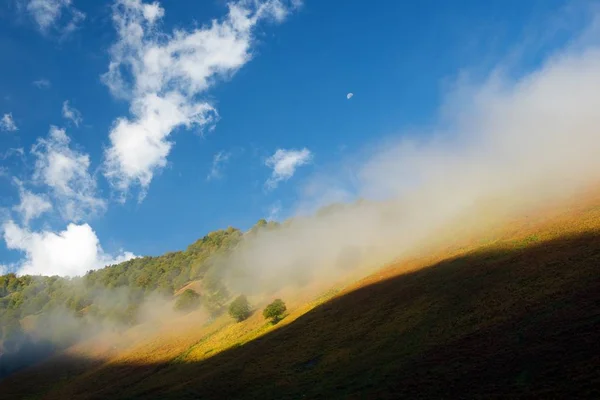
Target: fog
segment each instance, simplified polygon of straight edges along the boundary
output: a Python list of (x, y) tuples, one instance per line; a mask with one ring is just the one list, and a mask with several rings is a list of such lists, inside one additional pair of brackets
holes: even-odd
[(128, 287), (107, 288), (97, 287), (84, 289), (84, 283), (79, 277), (67, 282), (66, 290), (75, 293), (83, 293), (82, 290), (87, 290), (87, 297), (93, 303), (77, 313), (63, 306), (57, 305), (36, 315), (29, 315), (20, 321), (22, 332), (17, 335), (11, 335), (10, 339), (0, 343), (0, 380), (14, 372), (36, 363), (57, 352), (77, 344), (76, 354), (89, 359), (105, 360), (114, 355), (121, 349), (130, 348), (144, 340), (162, 332), (171, 330), (175, 326), (180, 329), (197, 328), (209, 320), (209, 314), (202, 309), (189, 313), (178, 312), (173, 308), (174, 303), (173, 299), (155, 292), (146, 294), (140, 302), (141, 293)]
[[(592, 27), (584, 35), (548, 58), (533, 72), (512, 78), (496, 69), (482, 83), (460, 83), (446, 98), (435, 129), (409, 134), (402, 132), (375, 145), (373, 149), (330, 168), (334, 171), (311, 176), (301, 189), (304, 194), (289, 219), (276, 229), (263, 229), (250, 235), (230, 254), (213, 261), (213, 265), (233, 295), (244, 293), (256, 299), (286, 287), (298, 287), (314, 281), (331, 282), (358, 268), (369, 270), (425, 247), (450, 227), (460, 227), (463, 219), (478, 210), (482, 204), (494, 204), (485, 212), (501, 216), (508, 216), (562, 200), (600, 180), (600, 47), (595, 44), (596, 28)], [(48, 324), (31, 338), (38, 342), (62, 343), (54, 336), (61, 328), (78, 335), (77, 339), (88, 338), (98, 333), (123, 330), (129, 327), (100, 323), (93, 318), (76, 318), (69, 312), (58, 311), (48, 318)], [(145, 301), (139, 314), (146, 333), (159, 328), (180, 315), (172, 312), (172, 299), (151, 297)], [(98, 306), (109, 308), (126, 304), (130, 293), (125, 288), (96, 293)], [(338, 204), (315, 214), (315, 210), (336, 200)], [(352, 171), (349, 178), (343, 171)]]
[(362, 161), (346, 163), (338, 168), (353, 170), (351, 180), (334, 181), (335, 172), (312, 177), (305, 185), (307, 196), (298, 203), (298, 212), (314, 209), (332, 199), (366, 199), (311, 216), (294, 217), (277, 231), (264, 231), (248, 242), (227, 261), (233, 266), (227, 279), (238, 291), (255, 292), (293, 283), (303, 279), (323, 279), (340, 273), (340, 264), (380, 264), (408, 253), (436, 239), (436, 234), (453, 225), (460, 227), (461, 220), (487, 202), (495, 206), (486, 213), (508, 216), (561, 200), (600, 180), (600, 50), (592, 40), (598, 31), (593, 27), (580, 38), (545, 60), (537, 70), (514, 79), (504, 76), (500, 69), (493, 71), (488, 79), (479, 84), (460, 84), (448, 95), (441, 110), (438, 129), (399, 136), (384, 141)]

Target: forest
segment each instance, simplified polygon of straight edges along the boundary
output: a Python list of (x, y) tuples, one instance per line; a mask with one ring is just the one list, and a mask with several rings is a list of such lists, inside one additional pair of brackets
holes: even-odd
[[(160, 256), (135, 258), (122, 263), (87, 272), (84, 276), (73, 277), (17, 275), (13, 272), (0, 277), (0, 377), (30, 363), (32, 359), (45, 356), (74, 342), (84, 334), (98, 330), (99, 325), (117, 327), (137, 325), (140, 306), (151, 296), (159, 296), (167, 300), (172, 299), (180, 288), (193, 281), (201, 281), (202, 289), (198, 296), (198, 303), (214, 316), (223, 313), (231, 294), (220, 279), (227, 264), (215, 262), (218, 258), (236, 250), (244, 240), (264, 229), (277, 229), (280, 224), (260, 219), (247, 233), (231, 227), (209, 233), (182, 251), (170, 252)], [(176, 310), (185, 311), (186, 307), (176, 306)], [(61, 329), (57, 329), (55, 321), (60, 321)], [(44, 329), (52, 324), (52, 329)]]

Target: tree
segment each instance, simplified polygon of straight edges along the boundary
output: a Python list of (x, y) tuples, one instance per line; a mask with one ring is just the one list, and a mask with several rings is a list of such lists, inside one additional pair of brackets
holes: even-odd
[(200, 303), (200, 295), (194, 291), (190, 289), (186, 289), (178, 298), (175, 304), (175, 309), (182, 311), (191, 311), (198, 307)]
[(273, 323), (277, 323), (282, 319), (283, 315), (287, 309), (285, 303), (280, 299), (276, 299), (263, 310), (263, 316), (267, 319), (271, 319)]
[(243, 321), (249, 317), (251, 313), (250, 306), (245, 295), (240, 295), (231, 303), (228, 310), (231, 317), (235, 318), (239, 322)]
[(213, 273), (209, 273), (204, 278), (202, 282), (203, 292), (205, 295), (205, 306), (212, 315), (217, 315), (221, 313), (229, 297), (229, 292), (218, 277)]

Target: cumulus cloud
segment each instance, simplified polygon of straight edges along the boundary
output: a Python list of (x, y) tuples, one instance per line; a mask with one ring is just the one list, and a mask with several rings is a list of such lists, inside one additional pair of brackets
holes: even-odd
[(218, 117), (216, 110), (211, 104), (198, 97), (219, 79), (229, 77), (250, 60), (254, 28), (263, 20), (282, 21), (293, 7), (299, 3), (279, 0), (251, 1), (242, 0), (228, 4), (229, 12), (224, 18), (192, 31), (176, 30), (170, 34), (159, 32), (157, 22), (164, 16), (164, 9), (156, 2), (148, 4), (138, 0), (118, 0), (113, 9), (113, 19), (119, 39), (112, 47), (109, 68), (102, 78), (114, 96), (129, 99), (131, 116), (117, 119), (109, 134), (110, 146), (105, 153), (105, 175), (114, 189), (121, 193), (121, 199), (125, 200), (131, 185), (139, 185), (143, 196), (155, 173), (167, 165), (167, 158), (172, 146), (171, 133), (177, 128), (202, 127), (215, 122)]
[(25, 189), (23, 187), (20, 181), (16, 181), (19, 187), (20, 197), (20, 203), (12, 208), (21, 215), (24, 223), (26, 226), (30, 221), (51, 210), (52, 206), (45, 195), (39, 195)]
[(220, 151), (214, 155), (212, 164), (210, 172), (207, 176), (207, 180), (218, 179), (222, 177), (222, 168), (224, 164), (228, 162), (231, 156), (231, 153), (227, 152)]
[(49, 80), (42, 78), (43, 79), (36, 80), (32, 82), (32, 86), (33, 85), (40, 89), (47, 89), (51, 87), (51, 83)]
[(281, 181), (285, 181), (289, 179), (294, 175), (297, 168), (310, 162), (313, 157), (311, 152), (306, 148), (299, 150), (293, 150), (279, 149), (270, 157), (265, 161), (265, 165), (269, 167), (273, 170), (270, 178), (266, 181), (265, 185), (270, 189), (276, 188)]
[(24, 259), (15, 266), (18, 274), (43, 275), (78, 276), (85, 274), (89, 270), (94, 270), (105, 266), (122, 262), (135, 257), (131, 252), (121, 252), (114, 256), (105, 253), (100, 245), (99, 240), (92, 228), (87, 224), (78, 225), (72, 223), (67, 226), (65, 230), (58, 232), (43, 231), (39, 232), (34, 232), (19, 226), (11, 220), (2, 226), (3, 235), (7, 248), (25, 253)]
[(106, 206), (105, 201), (96, 196), (96, 181), (90, 174), (88, 170), (90, 165), (89, 155), (70, 148), (70, 140), (65, 131), (52, 125), (47, 138), (40, 138), (32, 148), (32, 153), (37, 157), (33, 178), (34, 182), (46, 185), (51, 188), (51, 193), (56, 200), (63, 218), (70, 221), (78, 221), (87, 216), (104, 210)]
[(83, 121), (82, 116), (80, 111), (75, 108), (70, 106), (68, 100), (63, 101), (62, 110), (62, 114), (65, 119), (69, 120), (77, 127), (79, 127), (79, 124)]
[(82, 12), (73, 6), (71, 0), (28, 0), (26, 4), (25, 8), (35, 22), (40, 32), (46, 34), (53, 30), (57, 32), (64, 37), (68, 35), (79, 27), (79, 26), (85, 19), (86, 15)]
[(0, 130), (10, 132), (17, 131), (18, 129), (13, 119), (12, 113), (7, 113), (3, 115), (2, 119), (0, 119)]

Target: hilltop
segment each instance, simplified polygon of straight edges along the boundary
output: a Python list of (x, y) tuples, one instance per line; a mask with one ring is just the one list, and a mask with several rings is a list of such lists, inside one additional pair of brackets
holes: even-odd
[[(328, 398), (467, 397), (596, 397), (600, 386), (600, 349), (597, 339), (600, 321), (600, 196), (594, 195), (579, 201), (518, 216), (485, 232), (475, 231), (459, 240), (399, 259), (358, 281), (351, 274), (326, 287), (317, 283), (274, 293), (288, 300), (289, 314), (277, 326), (266, 322), (257, 311), (247, 320), (238, 324), (225, 315), (206, 320), (202, 309), (173, 319), (167, 325), (150, 330), (147, 324), (137, 325), (112, 338), (106, 335), (86, 340), (36, 366), (16, 373), (0, 383), (0, 391), (10, 399), (28, 396), (51, 399), (76, 398)], [(265, 303), (258, 297), (250, 297), (257, 310)]]

